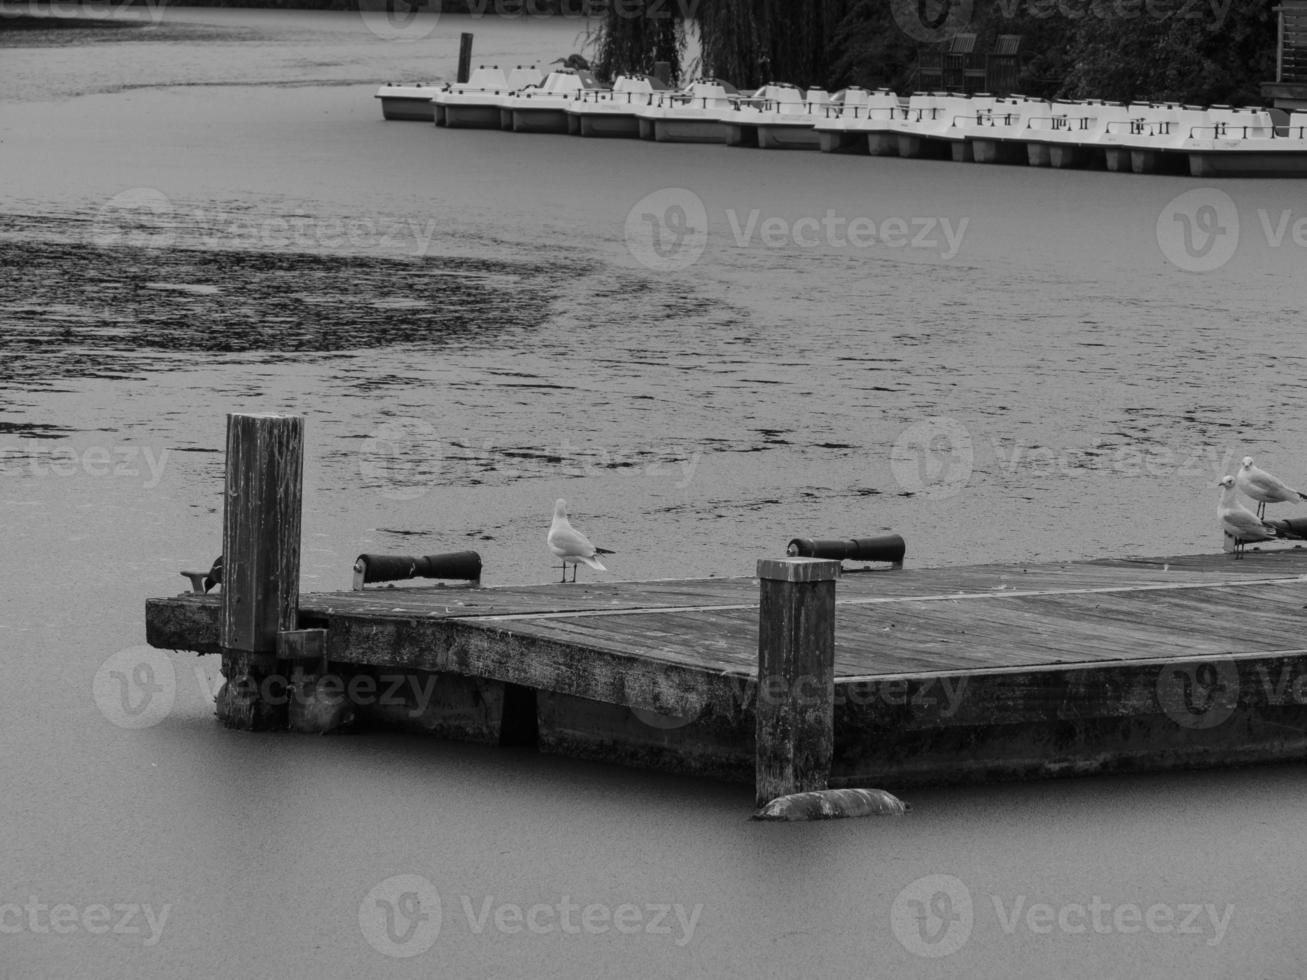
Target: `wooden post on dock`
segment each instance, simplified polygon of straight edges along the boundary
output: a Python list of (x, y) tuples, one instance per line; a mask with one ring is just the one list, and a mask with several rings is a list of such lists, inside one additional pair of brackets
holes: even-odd
[(287, 711), (286, 677), (277, 660), (278, 634), (297, 628), (300, 555), (304, 421), (300, 416), (228, 414), (223, 529), (223, 589), (220, 631), (224, 674), (227, 679), (217, 698), (217, 715), (227, 727), (251, 730), (286, 728)]
[(834, 678), (833, 659), (834, 641), (835, 586), (841, 565), (836, 561), (807, 558), (759, 559), (757, 566), (760, 589), (756, 715), (756, 799), (760, 807), (779, 796), (826, 788), (833, 754)]
[(460, 37), (460, 46), (457, 73), (457, 83), (462, 84), (468, 83), (470, 77), (473, 40), (473, 33), (463, 32)]

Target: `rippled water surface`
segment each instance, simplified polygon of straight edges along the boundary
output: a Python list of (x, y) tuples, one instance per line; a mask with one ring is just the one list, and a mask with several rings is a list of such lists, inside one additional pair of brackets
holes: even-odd
[[(207, 563), (218, 550), (225, 413), (276, 409), (307, 416), (304, 587), (343, 588), (359, 551), (480, 550), (490, 584), (549, 580), (543, 537), (555, 496), (612, 556), (611, 578), (746, 574), (794, 535), (903, 533), (915, 565), (1216, 550), (1213, 481), (1247, 451), (1301, 484), (1307, 477), (1304, 395), (1302, 181), (1224, 182), (467, 131), (384, 121), (373, 96), (379, 82), (451, 77), (461, 30), (476, 33), (476, 62), (547, 62), (584, 46), (581, 21), (158, 9), (138, 26), (0, 32), (0, 520), (10, 559), (0, 577), (0, 639), (13, 698), (4, 714), (6, 871), (0, 903), (169, 905), (157, 944), (142, 932), (41, 931), (27, 910), (0, 939), (0, 976), (768, 976), (1287, 975), (1300, 932), (1302, 779), (1295, 768), (920, 792), (909, 820), (780, 829), (746, 824), (747, 790), (525, 755), (402, 738), (282, 739), (227, 734), (210, 719), (216, 664), (176, 656), (177, 706), (159, 725), (135, 731), (113, 726), (90, 693), (107, 657), (143, 644), (142, 601), (180, 588), (177, 569)], [(421, 956), (387, 959), (360, 935), (358, 905), (374, 884), (405, 873), (437, 883), (444, 912), (438, 940)], [(891, 903), (909, 881), (955, 874), (975, 898), (973, 937), (953, 956), (917, 957), (890, 930)], [(1004, 926), (1019, 895), (1024, 903), (1233, 906), (1225, 930), (1062, 930)], [(565, 902), (641, 909), (641, 930), (512, 930), (493, 909)], [(693, 929), (644, 930), (656, 905), (701, 908)], [(1213, 214), (1229, 259), (1200, 273), (1201, 254)]]

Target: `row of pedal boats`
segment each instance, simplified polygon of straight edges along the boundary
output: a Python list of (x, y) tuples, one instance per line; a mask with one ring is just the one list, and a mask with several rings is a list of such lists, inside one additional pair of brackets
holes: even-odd
[(464, 83), (437, 85), (386, 84), (377, 93), (385, 118), (427, 121), (446, 128), (498, 128), (523, 132), (648, 139), (663, 142), (702, 142), (776, 149), (786, 148), (1055, 167), (1099, 167), (1114, 171), (1187, 174), (1199, 177), (1238, 176), (1307, 176), (1307, 113), (1223, 106), (1198, 107), (1171, 103), (1118, 103), (1100, 100), (1054, 101), (1023, 97), (919, 92), (903, 98), (889, 90), (852, 87), (833, 93), (776, 82), (746, 94), (721, 79), (701, 78), (675, 91), (649, 75), (621, 75), (607, 88), (586, 70), (482, 66)]

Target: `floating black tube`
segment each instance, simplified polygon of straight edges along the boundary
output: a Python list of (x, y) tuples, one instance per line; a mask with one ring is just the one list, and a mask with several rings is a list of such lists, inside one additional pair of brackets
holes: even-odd
[(480, 555), (473, 550), (418, 557), (365, 554), (359, 556), (355, 563), (355, 588), (361, 588), (363, 584), (417, 578), (454, 579), (476, 581), (481, 577), (482, 564)]
[(904, 538), (896, 533), (873, 537), (832, 539), (795, 538), (789, 541), (786, 554), (791, 557), (810, 557), (840, 560), (889, 562), (901, 567), (906, 550)]

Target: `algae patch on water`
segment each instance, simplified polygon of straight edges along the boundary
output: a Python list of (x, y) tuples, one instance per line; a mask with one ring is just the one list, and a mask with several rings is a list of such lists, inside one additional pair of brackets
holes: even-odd
[(336, 352), (408, 345), (435, 349), (536, 326), (548, 316), (554, 292), (549, 281), (558, 271), (529, 264), (442, 257), (385, 257), (130, 247), (96, 248), (77, 243), (28, 240), (11, 244), (0, 256), (0, 383), (47, 382), (57, 378), (152, 370), (202, 355), (264, 353), (308, 357)]

